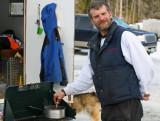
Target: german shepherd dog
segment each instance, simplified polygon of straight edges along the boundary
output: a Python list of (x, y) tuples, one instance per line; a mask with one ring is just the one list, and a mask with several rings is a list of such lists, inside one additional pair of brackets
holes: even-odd
[(92, 120), (93, 121), (100, 121), (101, 109), (100, 103), (95, 92), (91, 92), (93, 93), (87, 93), (76, 95), (74, 95), (73, 102), (71, 105), (72, 108), (76, 109), (76, 112), (77, 114), (84, 111), (88, 113)]

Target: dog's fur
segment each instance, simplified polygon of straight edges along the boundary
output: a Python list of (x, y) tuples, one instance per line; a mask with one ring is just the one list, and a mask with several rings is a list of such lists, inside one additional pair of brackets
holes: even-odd
[(6, 95), (4, 93), (0, 93), (0, 99), (4, 99), (4, 95)]
[(91, 93), (87, 93), (78, 95), (74, 95), (73, 102), (71, 105), (71, 107), (76, 109), (76, 113), (79, 113), (84, 111), (88, 113), (92, 120), (93, 121), (100, 121), (101, 109), (100, 103), (95, 92)]

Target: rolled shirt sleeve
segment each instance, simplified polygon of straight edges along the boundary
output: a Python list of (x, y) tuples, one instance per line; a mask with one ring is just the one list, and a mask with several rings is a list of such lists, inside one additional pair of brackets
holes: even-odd
[(80, 75), (74, 80), (75, 81), (67, 85), (68, 86), (64, 88), (64, 90), (66, 93), (66, 95), (70, 95), (71, 93), (73, 95), (81, 93), (81, 92), (86, 90), (93, 86), (93, 80), (92, 78), (93, 74), (93, 70), (91, 66), (89, 56), (89, 52), (88, 54), (88, 58), (86, 62), (82, 68)]

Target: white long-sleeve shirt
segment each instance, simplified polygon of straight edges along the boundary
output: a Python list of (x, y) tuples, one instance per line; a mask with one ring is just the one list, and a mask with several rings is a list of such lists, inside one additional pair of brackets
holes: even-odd
[[(141, 94), (147, 93), (147, 87), (148, 85), (152, 80), (154, 76), (153, 65), (153, 63), (151, 59), (148, 54), (147, 54), (145, 49), (141, 43), (140, 40), (138, 40), (137, 36), (132, 33), (128, 31), (124, 31), (122, 34), (121, 39), (121, 46), (123, 55), (125, 60), (134, 67), (134, 69), (139, 80), (140, 90)], [(88, 52), (88, 58), (82, 69), (80, 74), (73, 83), (68, 84), (64, 89), (66, 93), (66, 95), (73, 94), (71, 95), (77, 94), (88, 89), (93, 86), (93, 82), (92, 75), (94, 74), (93, 70), (91, 66), (89, 54)], [(101, 42), (101, 47), (103, 44), (105, 39), (102, 39)]]

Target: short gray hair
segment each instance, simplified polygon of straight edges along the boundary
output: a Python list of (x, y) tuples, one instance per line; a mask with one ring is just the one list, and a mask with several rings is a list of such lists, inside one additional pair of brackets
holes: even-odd
[(93, 9), (97, 10), (103, 6), (104, 4), (106, 6), (107, 10), (107, 11), (111, 11), (111, 8), (110, 7), (106, 2), (102, 1), (96, 1), (92, 3), (88, 8), (88, 15), (91, 19), (92, 17), (91, 13), (90, 15), (90, 10)]

